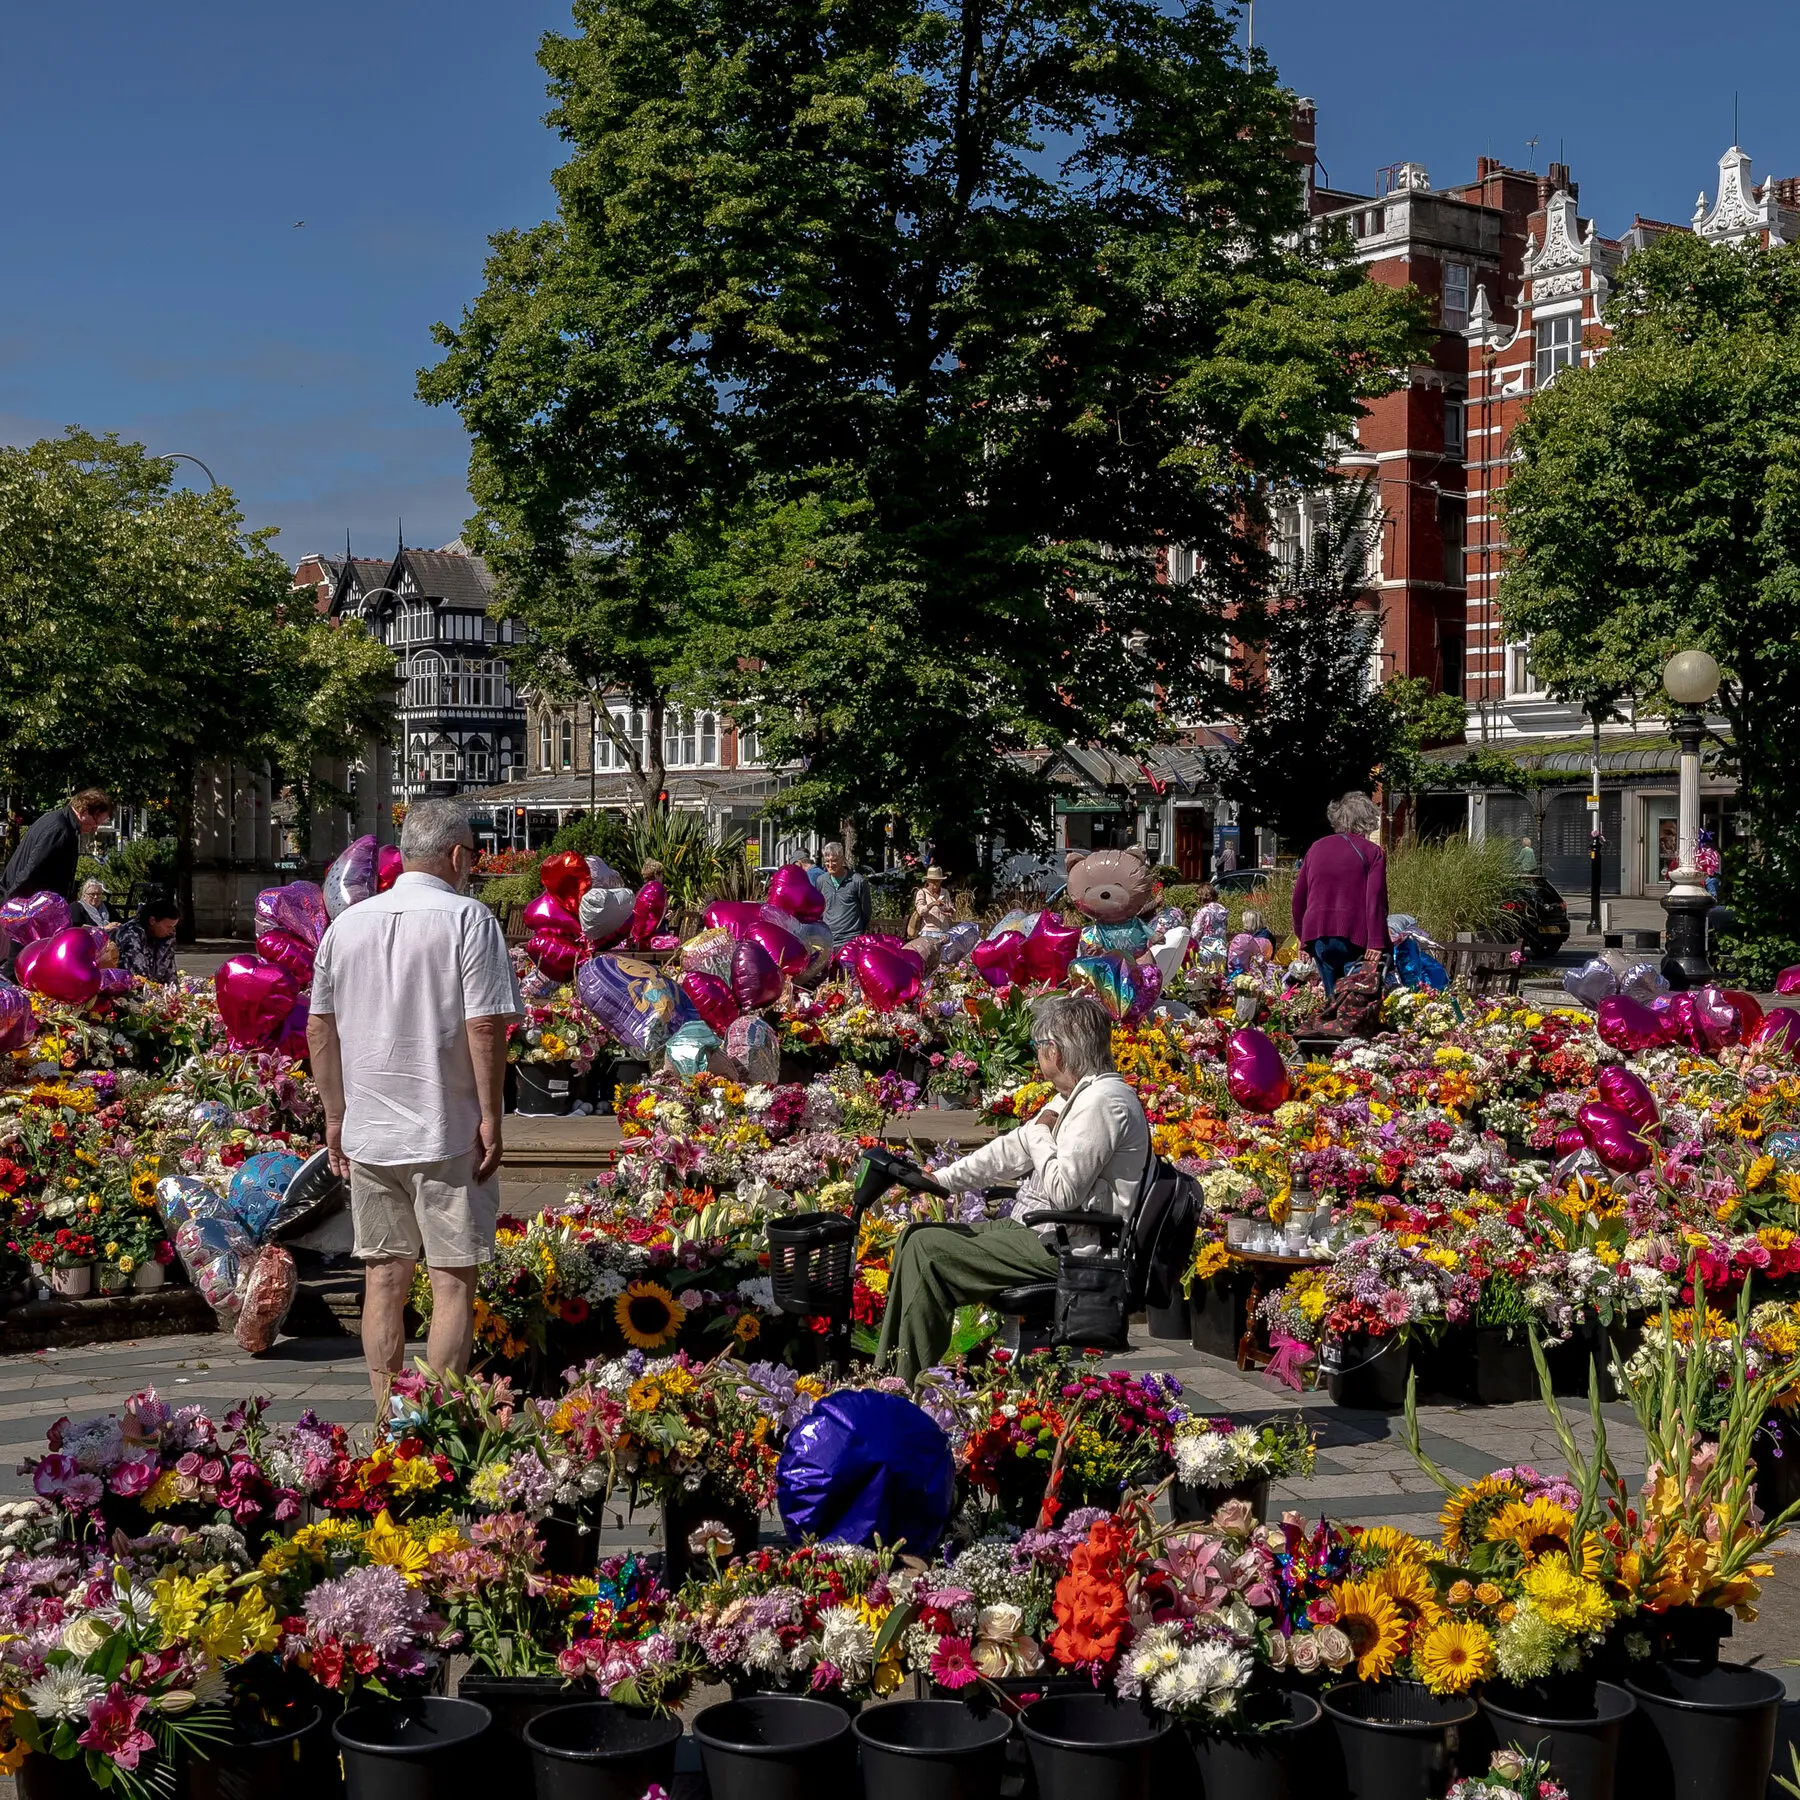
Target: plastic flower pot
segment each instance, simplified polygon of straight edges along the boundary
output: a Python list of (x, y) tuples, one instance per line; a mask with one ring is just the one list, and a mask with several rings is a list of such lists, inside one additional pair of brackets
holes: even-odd
[(575, 1100), (576, 1078), (572, 1061), (537, 1063), (521, 1061), (514, 1065), (518, 1078), (517, 1113), (521, 1116), (562, 1116), (570, 1112)]
[(1652, 1663), (1627, 1679), (1625, 1686), (1638, 1705), (1623, 1743), (1621, 1791), (1638, 1800), (1724, 1800), (1724, 1796), (1761, 1796), (1766, 1792), (1773, 1762), (1778, 1713), (1785, 1696), (1784, 1684), (1775, 1674), (1743, 1664)]
[(1171, 1484), (1169, 1496), (1171, 1516), (1176, 1522), (1203, 1523), (1210, 1521), (1220, 1506), (1237, 1499), (1249, 1502), (1254, 1520), (1260, 1523), (1267, 1518), (1271, 1485), (1270, 1477), (1248, 1479), (1232, 1485), (1214, 1488), (1194, 1487), (1177, 1480)]
[(70, 1266), (53, 1266), (48, 1272), (48, 1284), (52, 1292), (59, 1297), (70, 1298), (85, 1297), (91, 1292), (93, 1277), (93, 1266), (89, 1262)]
[(1191, 1341), (1192, 1321), (1190, 1302), (1185, 1296), (1178, 1296), (1170, 1305), (1160, 1307), (1154, 1306), (1147, 1307), (1147, 1328), (1149, 1336), (1156, 1339), (1187, 1342)]
[(1193, 1349), (1235, 1361), (1247, 1324), (1248, 1276), (1228, 1270), (1207, 1280), (1193, 1282), (1190, 1297), (1190, 1342)]
[(533, 1721), (553, 1709), (567, 1709), (573, 1703), (594, 1698), (592, 1684), (573, 1687), (557, 1676), (502, 1676), (471, 1670), (461, 1676), (457, 1690), (458, 1697), (485, 1706), (493, 1722), (479, 1749), (483, 1770), (490, 1785), (517, 1784), (528, 1787), (532, 1777), (532, 1757), (526, 1743), (526, 1731)]
[(1026, 1706), (1019, 1720), (1041, 1800), (1150, 1800), (1156, 1748), (1172, 1727), (1169, 1718), (1154, 1719), (1135, 1704), (1124, 1703), (1108, 1691), (1093, 1691), (1049, 1696)]
[(704, 1709), (691, 1722), (712, 1800), (817, 1800), (835, 1791), (847, 1793), (856, 1775), (850, 1716), (841, 1708), (814, 1699), (784, 1695), (757, 1695), (727, 1701)]
[(980, 1717), (956, 1700), (928, 1699), (890, 1702), (865, 1709), (852, 1723), (859, 1746), (866, 1800), (990, 1800), (1000, 1789), (1012, 1721), (998, 1709)]
[(1186, 1729), (1200, 1773), (1204, 1800), (1292, 1800), (1311, 1785), (1301, 1757), (1307, 1739), (1319, 1727), (1323, 1713), (1318, 1701), (1304, 1693), (1290, 1692), (1270, 1697), (1285, 1710), (1286, 1716), (1269, 1721), (1259, 1730), (1213, 1732), (1191, 1725)]
[(165, 1266), (153, 1258), (138, 1265), (133, 1272), (132, 1283), (133, 1288), (138, 1291), (148, 1291), (157, 1289), (164, 1285), (166, 1274)]
[(722, 1527), (729, 1546), (721, 1540), (717, 1553), (722, 1564), (729, 1556), (742, 1556), (757, 1547), (761, 1515), (746, 1501), (736, 1498), (724, 1499), (705, 1486), (692, 1492), (682, 1491), (665, 1497), (662, 1504), (663, 1584), (672, 1590), (685, 1580), (692, 1569), (708, 1567), (708, 1550), (703, 1546), (697, 1550), (693, 1546), (694, 1535), (708, 1527)]
[(184, 1772), (189, 1800), (308, 1800), (316, 1791), (316, 1778), (306, 1753), (312, 1739), (322, 1731), (324, 1716), (321, 1705), (296, 1705), (279, 1723), (237, 1724), (228, 1740), (210, 1741), (188, 1755)]
[(1382, 1683), (1346, 1682), (1328, 1689), (1321, 1700), (1342, 1752), (1345, 1776), (1342, 1800), (1425, 1800), (1442, 1793), (1456, 1772), (1463, 1730), (1479, 1713), (1473, 1699), (1434, 1696), (1422, 1683), (1404, 1680)]
[(1516, 1404), (1537, 1397), (1537, 1378), (1525, 1327), (1483, 1326), (1472, 1328), (1472, 1350), (1467, 1367), (1466, 1397), (1478, 1405)]
[(684, 1730), (679, 1718), (626, 1708), (606, 1701), (556, 1707), (539, 1714), (525, 1727), (524, 1740), (529, 1750), (537, 1800), (640, 1800), (652, 1783), (667, 1788), (672, 1784), (678, 1743)]
[(1321, 1365), (1332, 1402), (1343, 1408), (1394, 1412), (1404, 1406), (1412, 1350), (1408, 1339), (1397, 1333), (1376, 1339), (1359, 1333), (1326, 1342), (1321, 1349)]
[(1480, 1704), (1493, 1725), (1501, 1746), (1548, 1756), (1551, 1776), (1567, 1790), (1571, 1800), (1614, 1800), (1622, 1730), (1637, 1704), (1627, 1690), (1609, 1683), (1597, 1683), (1591, 1717), (1576, 1718), (1521, 1709), (1528, 1697), (1503, 1685), (1480, 1695)]
[(459, 1800), (469, 1791), (472, 1772), (481, 1766), (474, 1753), (492, 1724), (488, 1708), (470, 1700), (428, 1696), (423, 1698), (354, 1705), (332, 1727), (344, 1773), (346, 1800)]

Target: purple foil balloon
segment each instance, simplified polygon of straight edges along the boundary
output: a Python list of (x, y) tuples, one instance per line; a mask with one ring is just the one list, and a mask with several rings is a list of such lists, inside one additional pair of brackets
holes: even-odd
[(70, 927), (70, 905), (59, 893), (41, 892), (7, 900), (0, 908), (0, 926), (16, 946), (56, 936)]
[[(1164, 976), (1161, 967), (1153, 958), (1135, 964), (1135, 977), (1138, 987), (1137, 996), (1126, 1018), (1127, 1025), (1136, 1025), (1152, 1011), (1160, 999)], [(1179, 928), (1185, 933), (1185, 925)]]
[(378, 864), (376, 840), (373, 835), (366, 835), (353, 841), (330, 865), (321, 884), (328, 917), (334, 919), (349, 907), (370, 897), (378, 890), (377, 873)]
[(782, 990), (783, 978), (779, 966), (760, 943), (744, 937), (734, 945), (730, 969), (730, 985), (735, 999), (744, 1011), (753, 1011), (778, 999)]
[(282, 932), (303, 946), (315, 951), (330, 921), (322, 888), (318, 883), (299, 881), (261, 891), (257, 898), (254, 913), (255, 935), (259, 937), (270, 932)]
[(0, 979), (0, 1053), (8, 1053), (23, 1048), (36, 1036), (38, 1026), (28, 993), (17, 985)]
[(1593, 958), (1578, 969), (1566, 972), (1562, 978), (1562, 985), (1566, 993), (1591, 1008), (1596, 1008), (1601, 1001), (1618, 993), (1620, 988), (1619, 978), (1608, 964), (1600, 958)]

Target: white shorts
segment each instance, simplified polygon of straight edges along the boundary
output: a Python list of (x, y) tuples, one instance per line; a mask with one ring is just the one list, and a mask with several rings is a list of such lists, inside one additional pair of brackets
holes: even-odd
[(499, 1204), (498, 1175), (478, 1184), (473, 1180), (474, 1154), (470, 1153), (429, 1163), (389, 1166), (351, 1162), (350, 1190), (355, 1234), (354, 1254), (365, 1261), (419, 1260), (421, 1253), (429, 1267), (444, 1269), (467, 1267), (492, 1261)]

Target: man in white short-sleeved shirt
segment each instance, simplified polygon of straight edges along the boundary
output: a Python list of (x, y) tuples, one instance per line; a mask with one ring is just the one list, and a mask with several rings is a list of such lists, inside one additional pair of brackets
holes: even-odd
[(317, 949), (307, 1041), (325, 1112), (330, 1167), (350, 1181), (356, 1253), (367, 1267), (361, 1338), (377, 1405), (382, 1408), (404, 1355), (404, 1313), (419, 1257), (426, 1259), (434, 1299), (426, 1359), (434, 1371), (466, 1372), (471, 1356), (476, 1267), (492, 1258), (498, 1209), (507, 1028), (523, 1009), (502, 929), (491, 911), (463, 892), (477, 856), (467, 805), (444, 798), (411, 806), (401, 832), (402, 873), (391, 888), (348, 908), (333, 921)]

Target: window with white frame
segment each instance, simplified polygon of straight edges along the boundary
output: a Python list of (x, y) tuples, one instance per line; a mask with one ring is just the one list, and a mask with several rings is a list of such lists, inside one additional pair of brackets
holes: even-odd
[(673, 768), (717, 766), (717, 721), (714, 712), (672, 707), (665, 711), (663, 745), (665, 766)]
[(1540, 689), (1530, 662), (1528, 643), (1514, 643), (1506, 647), (1506, 687), (1508, 696), (1520, 696), (1534, 694)]
[(572, 718), (566, 716), (558, 721), (558, 767), (562, 770), (571, 770), (574, 765), (574, 723)]
[(407, 706), (417, 709), (431, 708), (439, 704), (441, 661), (435, 654), (425, 653), (414, 657), (409, 667), (407, 687)]
[(552, 722), (546, 713), (540, 717), (539, 728), (539, 763), (542, 770), (548, 772), (552, 764)]
[[(636, 750), (640, 763), (645, 760), (646, 742), (644, 712), (627, 706), (610, 706), (606, 709), (614, 727)], [(595, 746), (595, 766), (602, 769), (615, 768), (623, 770), (631, 768), (631, 761), (624, 748), (617, 743), (596, 717), (593, 723)]]
[(740, 723), (737, 730), (737, 762), (740, 767), (760, 765), (763, 760), (759, 733), (755, 726)]
[(1562, 369), (1579, 363), (1581, 342), (1581, 317), (1578, 311), (1536, 321), (1534, 329), (1536, 349), (1536, 385), (1539, 389), (1549, 386)]
[(1455, 262), (1446, 262), (1443, 267), (1442, 306), (1442, 322), (1445, 328), (1460, 330), (1466, 326), (1469, 314), (1470, 294), (1470, 269), (1468, 265)]
[(444, 688), (444, 704), (490, 708), (506, 705), (507, 697), (503, 665), (494, 661), (453, 659), (447, 665)]
[(484, 749), (471, 748), (466, 754), (466, 759), (469, 778), (473, 781), (483, 783), (489, 780), (489, 753)]
[(1447, 397), (1444, 410), (1444, 436), (1446, 453), (1457, 456), (1465, 455), (1465, 409), (1461, 398)]
[(429, 757), (430, 779), (435, 782), (454, 782), (457, 778), (458, 754), (454, 747), (439, 747), (432, 750)]

